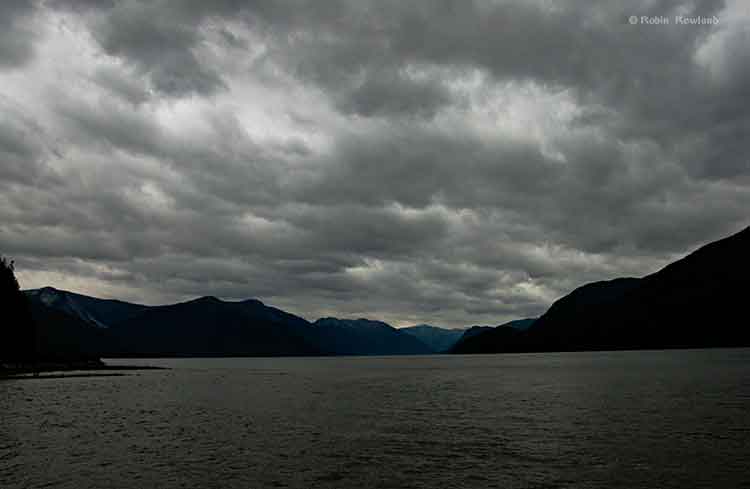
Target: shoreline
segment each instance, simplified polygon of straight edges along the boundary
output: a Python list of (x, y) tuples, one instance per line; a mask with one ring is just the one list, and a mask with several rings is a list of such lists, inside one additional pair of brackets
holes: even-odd
[(27, 366), (16, 368), (0, 368), (0, 380), (7, 379), (24, 379), (28, 378), (32, 379), (37, 378), (42, 379), (59, 378), (127, 376), (131, 374), (125, 373), (117, 373), (124, 371), (153, 370), (170, 370), (165, 367), (130, 365), (114, 365), (106, 364), (100, 361), (89, 361), (82, 363), (67, 363), (43, 364), (36, 366)]

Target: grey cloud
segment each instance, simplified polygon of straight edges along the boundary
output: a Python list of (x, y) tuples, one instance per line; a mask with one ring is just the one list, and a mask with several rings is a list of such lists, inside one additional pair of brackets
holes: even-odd
[[(537, 2), (507, 2), (495, 4), (480, 2), (456, 3), (414, 2), (346, 9), (330, 19), (315, 19), (309, 24), (282, 23), (283, 32), (302, 32), (280, 54), (296, 72), (327, 89), (343, 111), (368, 116), (419, 114), (433, 115), (436, 110), (455, 102), (438, 77), (415, 84), (404, 84), (404, 80), (387, 74), (409, 66), (441, 66), (454, 69), (473, 67), (485, 70), (499, 80), (533, 81), (546, 86), (572, 90), (581, 105), (607, 107), (614, 137), (632, 140), (647, 138), (672, 147), (689, 141), (708, 157), (684, 163), (697, 178), (730, 178), (747, 172), (747, 161), (725, 135), (745, 131), (748, 117), (742, 107), (747, 107), (745, 50), (747, 28), (734, 29), (731, 34), (717, 36), (714, 57), (724, 57), (714, 67), (714, 84), (719, 90), (708, 85), (694, 59), (698, 48), (716, 36), (714, 27), (666, 28), (627, 24), (628, 15), (720, 15), (724, 1), (678, 2), (674, 1), (622, 4), (581, 1), (568, 2), (556, 8)], [(403, 102), (409, 91), (419, 91), (419, 95), (413, 95)], [(390, 76), (387, 86), (381, 82)]]
[(53, 8), (71, 10), (80, 14), (92, 9), (105, 9), (115, 7), (117, 3), (117, 0), (47, 0), (46, 5)]
[(211, 94), (223, 88), (224, 84), (220, 75), (200, 61), (195, 52), (201, 40), (196, 23), (187, 18), (182, 17), (174, 18), (168, 10), (159, 8), (157, 4), (131, 2), (117, 5), (115, 8), (99, 13), (93, 23), (93, 34), (107, 54), (119, 57), (130, 63), (144, 76), (149, 78), (154, 89), (166, 95), (179, 96), (194, 94)]
[(126, 73), (113, 67), (108, 67), (97, 70), (93, 77), (93, 81), (105, 88), (113, 94), (135, 105), (141, 104), (146, 102), (150, 99), (151, 95), (150, 91), (133, 77)]
[[(724, 2), (657, 1), (626, 4), (573, 0), (565, 2), (192, 2), (53, 2), (44, 4), (78, 17), (107, 63), (93, 59), (80, 76), (63, 69), (63, 82), (42, 91), (37, 107), (15, 102), (0, 113), (0, 247), (38, 280), (49, 270), (124, 298), (156, 303), (210, 294), (231, 298), (255, 296), (310, 318), (330, 314), (455, 325), (490, 324), (542, 313), (552, 300), (586, 281), (649, 273), (688, 250), (746, 226), (750, 195), (746, 134), (748, 129), (746, 24), (678, 28), (628, 25), (627, 15), (720, 14)], [(280, 93), (277, 112), (257, 98)], [(243, 51), (252, 51), (257, 60), (244, 65)]]
[(44, 169), (44, 164), (49, 152), (45, 144), (44, 129), (29, 115), (24, 113), (23, 108), (4, 97), (0, 94), (0, 110), (4, 114), (0, 121), (0, 170), (0, 180), (6, 184), (13, 182), (31, 183)]
[(323, 206), (305, 206), (301, 209), (282, 209), (280, 214), (286, 222), (304, 232), (307, 238), (302, 241), (305, 250), (314, 251), (316, 256), (323, 254), (328, 250), (334, 250), (338, 253), (345, 253), (353, 257), (365, 256), (389, 259), (414, 255), (415, 249), (424, 252), (442, 241), (450, 230), (450, 225), (445, 216), (438, 211), (428, 211), (417, 213), (410, 213), (393, 206), (377, 207), (354, 205), (338, 205), (333, 207)]
[(16, 68), (20, 67), (33, 57), (35, 33), (30, 23), (30, 18), (34, 11), (34, 3), (23, 0), (8, 0), (0, 3), (0, 68)]
[[(670, 152), (649, 141), (625, 145), (617, 138), (594, 138), (588, 133), (566, 137), (557, 144), (568, 160), (564, 163), (552, 160), (530, 143), (500, 139), (491, 144), (467, 134), (455, 134), (398, 126), (392, 130), (369, 133), (365, 139), (346, 139), (338, 149), (336, 161), (320, 166), (320, 173), (301, 187), (295, 198), (326, 204), (359, 202), (376, 205), (398, 202), (418, 208), (438, 202), (456, 208), (497, 209), (509, 219), (518, 222), (532, 222), (540, 226), (536, 238), (551, 240), (593, 253), (610, 252), (624, 246), (663, 252), (685, 249), (693, 236), (705, 235), (718, 236), (733, 229), (745, 219), (736, 212), (735, 199), (748, 200), (743, 191), (731, 198), (712, 192), (713, 202), (696, 205), (708, 197), (696, 198), (696, 193), (705, 192), (700, 184), (691, 181), (691, 175)], [(662, 231), (680, 226), (693, 232), (667, 233)], [(656, 240), (651, 231), (661, 226), (663, 237)], [(726, 219), (716, 219), (722, 213)]]
[(361, 202), (375, 204), (398, 202), (414, 207), (423, 207), (437, 201), (460, 207), (474, 205), (482, 206), (497, 204), (519, 193), (538, 191), (559, 172), (559, 167), (544, 159), (538, 148), (520, 141), (504, 140), (497, 144), (489, 144), (471, 135), (458, 131), (451, 133), (396, 124), (382, 131), (373, 131), (363, 136), (347, 137), (338, 142), (334, 160), (320, 166), (321, 172), (300, 189), (298, 198), (319, 202)]
[[(167, 130), (155, 120), (149, 108), (121, 104), (111, 101), (93, 103), (61, 98), (55, 105), (57, 112), (66, 122), (66, 130), (74, 139), (104, 150), (120, 150), (138, 156), (153, 158), (176, 173), (188, 176), (183, 182), (186, 188), (174, 189), (188, 199), (198, 198), (195, 205), (216, 207), (219, 203), (210, 201), (224, 201), (232, 207), (250, 203), (268, 202), (278, 198), (278, 174), (283, 171), (282, 161), (274, 162), (273, 158), (279, 151), (278, 147), (267, 148), (258, 146), (245, 134), (231, 115), (220, 113), (206, 121), (212, 129), (209, 139), (188, 139), (179, 134)], [(201, 195), (186, 195), (193, 185), (200, 190)], [(299, 151), (297, 146), (280, 150)]]
[(105, 99), (94, 102), (82, 101), (63, 95), (54, 104), (57, 114), (63, 119), (66, 132), (76, 141), (81, 142), (85, 140), (88, 144), (111, 148), (121, 149), (134, 154), (151, 155), (162, 155), (164, 145), (168, 144), (167, 137), (162, 129), (145, 111), (135, 108), (124, 107), (116, 102)]
[(344, 89), (342, 93), (336, 94), (339, 99), (338, 106), (343, 112), (365, 116), (378, 116), (401, 115), (425, 117), (430, 118), (443, 106), (448, 105), (454, 102), (454, 97), (448, 89), (436, 80), (415, 80), (403, 73), (392, 73), (377, 71), (372, 75), (367, 74), (362, 77), (362, 81)]

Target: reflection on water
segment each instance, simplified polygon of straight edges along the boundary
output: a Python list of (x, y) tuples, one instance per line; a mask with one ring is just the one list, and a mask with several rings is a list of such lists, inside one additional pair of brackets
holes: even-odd
[(142, 371), (130, 376), (0, 381), (0, 488), (248, 488), (281, 487), (310, 488), (588, 487), (631, 488), (741, 487), (750, 484), (750, 350), (539, 354), (494, 356), (128, 360), (115, 362), (170, 366), (171, 370)]

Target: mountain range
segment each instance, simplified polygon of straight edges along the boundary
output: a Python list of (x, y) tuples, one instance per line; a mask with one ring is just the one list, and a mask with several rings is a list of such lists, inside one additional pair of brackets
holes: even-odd
[(172, 305), (150, 306), (97, 298), (49, 287), (25, 291), (36, 323), (44, 325), (39, 331), (40, 341), (45, 350), (64, 352), (74, 355), (97, 355), (107, 357), (243, 356), (372, 355), (427, 354), (439, 351), (414, 336), (383, 322), (364, 319), (323, 318), (311, 323), (304, 319), (253, 299), (235, 302), (224, 301), (214, 297), (204, 297)]
[(349, 320), (333, 318), (322, 318), (313, 323), (317, 343), (326, 346), (332, 353), (348, 355), (382, 355), (405, 354), (409, 355), (435, 353), (436, 351), (417, 338), (391, 326), (383, 322), (364, 319)]
[(98, 327), (105, 328), (135, 315), (146, 310), (148, 306), (134, 304), (116, 300), (99, 299), (71, 292), (58, 290), (50, 286), (39, 289), (25, 291), (28, 298), (79, 319), (85, 323)]
[(706, 245), (656, 272), (641, 278), (622, 278), (583, 285), (557, 301), (524, 332), (502, 326), (482, 332), (468, 341), (456, 343), (452, 351), (456, 353), (493, 353), (506, 352), (721, 347), (750, 346), (750, 332), (745, 305), (750, 289), (750, 227), (738, 233)]
[(366, 319), (324, 318), (311, 322), (253, 299), (233, 302), (208, 296), (172, 305), (150, 306), (93, 297), (48, 287), (24, 291), (37, 326), (38, 348), (48, 357), (60, 356), (109, 357), (339, 355), (377, 355), (450, 353), (482, 353), (735, 346), (750, 346), (750, 334), (745, 317), (744, 300), (750, 287), (750, 266), (747, 254), (750, 249), (750, 227), (732, 236), (709, 244), (654, 273), (641, 278), (620, 278), (583, 285), (555, 302), (542, 317), (517, 320), (495, 326), (476, 326), (463, 330), (421, 325), (398, 329), (383, 322)]

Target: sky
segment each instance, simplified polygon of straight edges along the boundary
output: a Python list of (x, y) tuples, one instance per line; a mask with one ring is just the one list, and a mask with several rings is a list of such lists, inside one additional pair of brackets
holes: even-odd
[[(14, 259), (22, 288), (51, 286), (96, 296), (160, 305), (209, 294), (230, 300), (254, 297), (312, 320), (324, 316), (374, 318), (399, 326), (424, 323), (453, 327), (502, 322), (541, 314), (555, 300), (586, 282), (650, 273), (699, 246), (750, 225), (750, 1), (460, 0), (329, 0), (182, 1), (6, 0), (0, 2), (0, 253)], [(698, 24), (677, 24), (678, 17), (703, 20)]]

